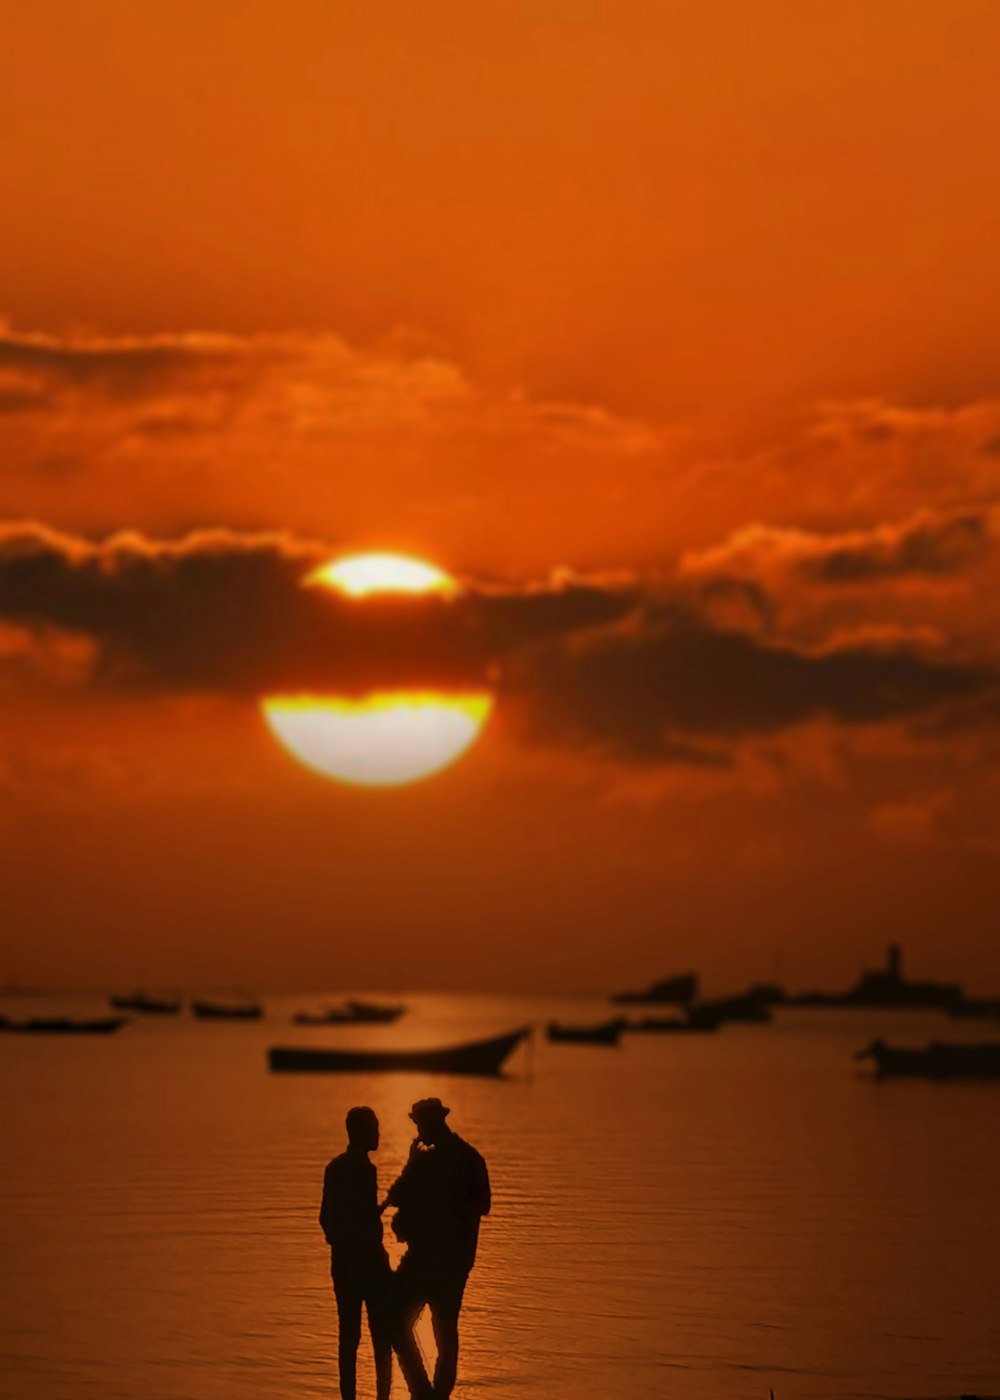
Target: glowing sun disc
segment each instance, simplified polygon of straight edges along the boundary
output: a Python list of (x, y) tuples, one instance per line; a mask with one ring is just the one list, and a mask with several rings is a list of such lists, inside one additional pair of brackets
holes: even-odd
[(285, 749), (304, 766), (324, 776), (355, 785), (377, 787), (401, 785), (431, 776), (455, 762), (478, 738), (492, 711), (493, 699), (489, 693), (406, 692), (374, 693), (359, 699), (323, 696), (269, 697), (262, 702), (263, 715), (271, 731)]
[(458, 586), (453, 578), (437, 567), (419, 559), (392, 553), (380, 552), (356, 555), (334, 560), (320, 567), (309, 576), (308, 583), (326, 585), (352, 598), (362, 598), (380, 593), (427, 594), (452, 594), (458, 591)]
[[(431, 776), (452, 764), (477, 740), (493, 709), (493, 693), (479, 687), (464, 692), (432, 691), (416, 687), (369, 693), (359, 698), (325, 694), (280, 694), (263, 697), (260, 706), (269, 729), (286, 751), (311, 771), (345, 783), (369, 787), (397, 786)], [(305, 583), (338, 591), (362, 609), (370, 596), (388, 594), (453, 596), (461, 591), (457, 582), (447, 573), (422, 559), (386, 552), (360, 554), (332, 560), (311, 573)]]

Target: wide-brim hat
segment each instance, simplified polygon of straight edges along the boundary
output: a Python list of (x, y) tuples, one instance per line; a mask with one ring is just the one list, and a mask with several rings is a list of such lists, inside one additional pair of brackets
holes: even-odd
[(418, 1125), (421, 1121), (434, 1120), (443, 1121), (451, 1111), (449, 1107), (445, 1106), (438, 1097), (430, 1097), (418, 1101), (413, 1104), (409, 1117)]

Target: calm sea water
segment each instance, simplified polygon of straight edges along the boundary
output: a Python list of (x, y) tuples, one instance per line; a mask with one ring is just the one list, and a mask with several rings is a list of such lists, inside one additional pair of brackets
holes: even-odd
[[(558, 1015), (584, 1020), (608, 1014), (603, 1004), (419, 997), (398, 1028), (297, 1031), (287, 1018), (305, 999), (272, 998), (258, 1026), (141, 1019), (107, 1040), (0, 1037), (3, 1146), (0, 1155), (0, 1395), (18, 1400), (298, 1400), (335, 1394), (335, 1322), (325, 1246), (315, 1221), (324, 1162), (341, 1147), (343, 1112), (356, 1101), (373, 1104), (383, 1123), (379, 1182), (386, 1187), (403, 1164), (412, 1129), (405, 1115), (413, 1099), (434, 1092), (453, 1106), (452, 1124), (487, 1155), (496, 1194), (463, 1315), (459, 1395), (468, 1400), (660, 1400), (665, 1397), (803, 1400), (807, 1397), (931, 1397), (1000, 1392), (1000, 1085), (875, 1084), (858, 1073), (849, 1055), (880, 1030), (901, 1041), (981, 1035), (983, 1031), (912, 1013), (783, 1012), (774, 1027), (731, 1027), (714, 1036), (633, 1038), (619, 1051), (537, 1044), (530, 1078), (520, 1055), (502, 1082), (415, 1076), (269, 1076), (264, 1051), (270, 1043), (446, 1042)], [(95, 1012), (97, 1001), (30, 1003), (22, 997), (0, 1010)], [(361, 1395), (375, 1394), (365, 1341)]]

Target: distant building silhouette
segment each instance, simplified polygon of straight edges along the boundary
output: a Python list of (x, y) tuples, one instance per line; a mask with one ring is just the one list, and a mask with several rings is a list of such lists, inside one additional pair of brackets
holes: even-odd
[(962, 1001), (962, 984), (938, 982), (930, 980), (908, 981), (903, 974), (902, 950), (898, 942), (888, 944), (886, 962), (883, 968), (863, 972), (853, 986), (843, 993), (807, 992), (792, 1000), (803, 1005), (852, 1005), (874, 1007), (923, 1007), (948, 1008)]

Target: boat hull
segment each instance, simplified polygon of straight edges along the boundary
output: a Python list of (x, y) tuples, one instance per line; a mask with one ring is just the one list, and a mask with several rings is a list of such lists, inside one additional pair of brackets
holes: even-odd
[(409, 1050), (388, 1048), (356, 1049), (297, 1047), (272, 1047), (268, 1052), (269, 1067), (273, 1072), (338, 1073), (363, 1072), (414, 1072), (488, 1076), (498, 1075), (503, 1064), (516, 1047), (530, 1034), (530, 1028), (523, 1028), (509, 1034), (483, 1041), (426, 1050)]
[(117, 1031), (128, 1021), (124, 1016), (84, 1021), (76, 1021), (66, 1018), (36, 1018), (21, 1022), (0, 1021), (0, 1030), (25, 1034), (109, 1034)]
[(380, 1007), (358, 1002), (350, 1001), (343, 1007), (334, 1007), (319, 1013), (299, 1012), (292, 1016), (292, 1024), (311, 1026), (339, 1025), (392, 1024), (401, 1018), (405, 1011), (405, 1006)]
[(150, 1015), (176, 1015), (180, 1013), (181, 1007), (181, 1002), (138, 995), (134, 996), (109, 996), (109, 1004), (114, 1010), (135, 1012)]
[(677, 1018), (644, 1018), (629, 1023), (626, 1028), (629, 1032), (634, 1032), (646, 1034), (709, 1033), (718, 1031), (720, 1021), (708, 1018), (684, 1020)]
[(737, 996), (734, 997), (702, 1002), (692, 1010), (692, 1014), (715, 1020), (717, 1023), (730, 1022), (738, 1022), (752, 1024), (768, 1024), (773, 1019), (770, 1007), (753, 996)]
[(619, 1045), (621, 1034), (625, 1026), (625, 1021), (619, 1017), (611, 1021), (595, 1026), (565, 1026), (552, 1022), (546, 1027), (546, 1036), (549, 1042), (556, 1043), (594, 1045), (608, 1047), (615, 1047)]
[(264, 1014), (261, 1006), (231, 1007), (195, 1001), (192, 1005), (192, 1012), (196, 1019), (238, 1021), (253, 1021), (260, 1020)]
[(610, 998), (613, 1003), (622, 1005), (650, 1003), (686, 1005), (697, 998), (699, 987), (699, 977), (693, 973), (681, 973), (663, 979), (642, 990), (628, 990), (615, 994)]
[(877, 1077), (907, 1077), (940, 1080), (967, 1079), (1000, 1079), (1000, 1043), (970, 1044), (935, 1042), (924, 1048), (895, 1047), (883, 1044), (874, 1044), (858, 1056), (874, 1059)]

